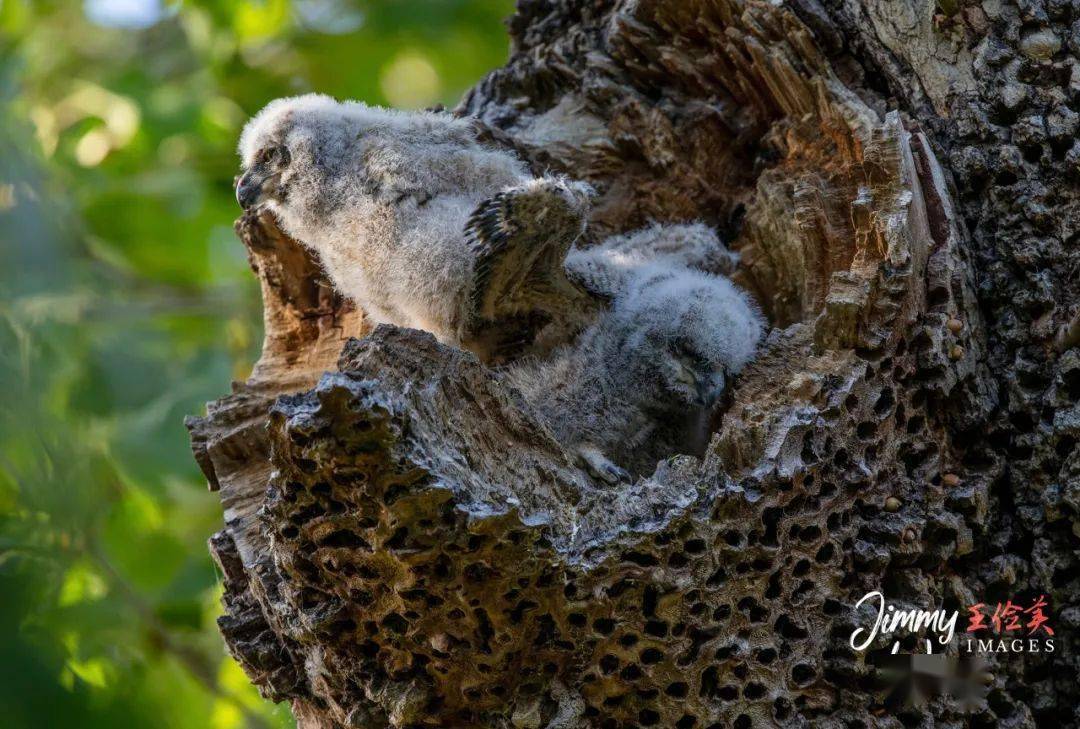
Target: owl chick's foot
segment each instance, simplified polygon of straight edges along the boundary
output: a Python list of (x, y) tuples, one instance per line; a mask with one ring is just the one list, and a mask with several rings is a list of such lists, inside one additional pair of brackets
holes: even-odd
[(577, 449), (577, 456), (582, 465), (593, 477), (610, 484), (616, 484), (620, 482), (628, 482), (633, 479), (629, 473), (612, 462), (597, 449), (591, 446), (582, 446)]

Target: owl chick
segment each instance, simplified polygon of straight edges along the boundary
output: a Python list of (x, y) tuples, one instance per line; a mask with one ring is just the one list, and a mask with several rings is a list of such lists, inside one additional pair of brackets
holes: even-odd
[[(572, 343), (561, 346), (544, 359), (527, 359), (504, 368), (504, 378), (519, 390), (559, 441), (576, 453), (593, 475), (610, 482), (652, 472), (658, 461), (678, 453), (701, 454), (707, 444), (710, 417), (715, 404), (735, 374), (750, 360), (763, 333), (763, 319), (747, 296), (726, 278), (689, 267), (731, 256), (705, 226), (659, 226), (626, 236), (613, 237), (593, 249), (571, 251), (566, 267), (591, 290), (609, 300), (611, 306)], [(700, 244), (681, 249), (673, 243), (689, 237)]]
[(581, 327), (597, 304), (568, 279), (563, 264), (569, 248), (584, 230), (591, 192), (587, 185), (550, 177), (535, 179), (513, 154), (479, 143), (472, 123), (444, 113), (393, 111), (315, 94), (272, 101), (245, 126), (239, 145), (243, 171), (235, 192), (244, 209), (263, 204), (275, 213), (284, 231), (314, 251), (337, 290), (357, 303), (376, 322), (427, 330), (445, 343), (468, 349), (489, 362), (526, 348), (547, 325)]
[(675, 267), (684, 267), (699, 271), (726, 276), (735, 272), (739, 259), (738, 254), (731, 252), (719, 239), (712, 229), (701, 223), (673, 224), (655, 224), (624, 234), (610, 236), (597, 245), (586, 249), (573, 248), (568, 254), (567, 269), (572, 279), (597, 296), (609, 298), (624, 287), (626, 277), (645, 265), (665, 263)]

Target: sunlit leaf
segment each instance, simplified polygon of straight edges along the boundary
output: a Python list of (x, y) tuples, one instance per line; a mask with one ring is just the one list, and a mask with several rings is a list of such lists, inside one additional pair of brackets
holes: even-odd
[(116, 675), (113, 667), (105, 660), (101, 658), (93, 658), (85, 661), (69, 660), (66, 666), (75, 677), (95, 688), (103, 688), (110, 682), (110, 676)]
[(252, 41), (266, 38), (275, 34), (282, 30), (289, 17), (288, 3), (283, 0), (257, 0), (236, 4), (234, 22), (237, 35), (243, 41)]
[(214, 703), (211, 715), (210, 726), (214, 729), (236, 729), (243, 726), (243, 715), (240, 709), (233, 703), (223, 700), (217, 700)]
[(99, 599), (107, 593), (106, 581), (86, 562), (78, 562), (66, 572), (57, 603), (61, 606), (68, 606), (85, 601)]

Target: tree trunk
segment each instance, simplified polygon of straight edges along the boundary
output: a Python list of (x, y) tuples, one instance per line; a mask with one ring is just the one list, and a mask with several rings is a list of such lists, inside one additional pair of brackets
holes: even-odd
[[(705, 458), (676, 457), (633, 486), (601, 488), (581, 473), (518, 399), (474, 359), (415, 331), (366, 327), (362, 313), (332, 295), (306, 251), (280, 233), (267, 213), (248, 213), (236, 225), (263, 286), (267, 340), (252, 377), (190, 424), (195, 455), (225, 506), (225, 527), (210, 542), (226, 578), (222, 635), (253, 681), (269, 699), (290, 701), (302, 727), (675, 727), (975, 725), (1076, 725), (1080, 658), (1069, 634), (1078, 624), (1080, 365), (1079, 143), (1074, 142), (1080, 104), (1080, 7), (1062, 0), (915, 3), (910, 0), (522, 0), (511, 23), (513, 57), (468, 94), (458, 110), (481, 119), (489, 141), (511, 146), (534, 166), (590, 181), (600, 192), (591, 228), (621, 232), (648, 222), (701, 219), (717, 227), (742, 257), (736, 279), (753, 293), (774, 327), (758, 359), (741, 375)], [(1057, 650), (989, 655), (979, 698), (913, 700), (891, 692), (874, 659), (900, 637), (902, 651), (922, 650), (915, 635), (881, 636), (868, 652), (852, 649), (848, 636), (874, 619), (855, 602), (877, 589), (898, 607), (961, 610), (971, 605), (1047, 595)]]

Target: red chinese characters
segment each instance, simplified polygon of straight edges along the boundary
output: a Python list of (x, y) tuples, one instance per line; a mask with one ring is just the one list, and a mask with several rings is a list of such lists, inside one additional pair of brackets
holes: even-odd
[[(1004, 602), (998, 602), (992, 612), (988, 616), (986, 603), (978, 603), (967, 608), (969, 621), (966, 632), (973, 633), (983, 630), (999, 633), (1009, 633), (1027, 628), (1027, 634), (1032, 635), (1041, 629), (1048, 635), (1053, 636), (1055, 631), (1048, 625), (1048, 617), (1044, 611), (1048, 604), (1045, 595), (1042, 595), (1029, 606), (1025, 608), (1009, 599)], [(1027, 623), (1023, 622), (1027, 616)]]
[(1045, 595), (1041, 595), (1032, 606), (1024, 611), (1025, 614), (1029, 614), (1031, 618), (1027, 625), (1029, 629), (1029, 634), (1032, 634), (1041, 627), (1050, 636), (1054, 636), (1054, 631), (1046, 624), (1048, 620), (1042, 609), (1047, 605)]

